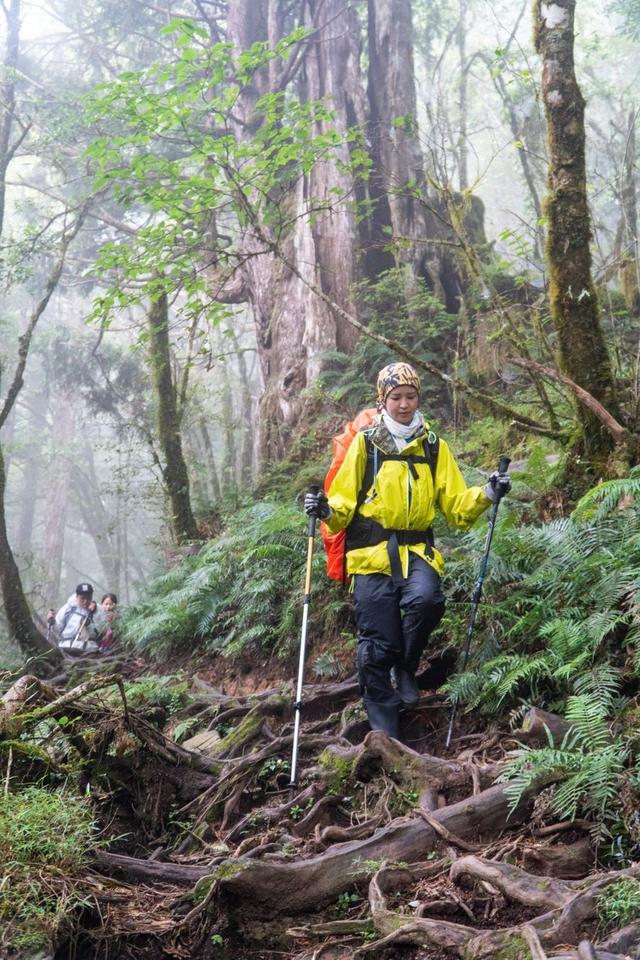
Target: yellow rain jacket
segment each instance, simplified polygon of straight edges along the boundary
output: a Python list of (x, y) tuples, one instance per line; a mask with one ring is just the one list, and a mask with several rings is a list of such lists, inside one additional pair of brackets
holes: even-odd
[[(412, 475), (408, 460), (388, 460), (381, 463), (358, 514), (361, 518), (371, 518), (387, 529), (422, 531), (433, 526), (436, 504), (449, 524), (462, 528), (470, 527), (492, 502), (478, 485), (468, 488), (446, 442), (440, 438), (434, 486), (430, 463), (414, 463), (417, 480)], [(333, 534), (347, 527), (354, 518), (367, 464), (367, 450), (364, 432), (360, 432), (349, 446), (345, 458), (328, 491), (328, 499), (333, 513), (325, 523)], [(349, 549), (346, 556), (346, 569), (348, 575), (378, 573), (391, 574), (390, 558), (387, 549), (387, 539), (374, 545)], [(444, 570), (442, 554), (428, 543), (400, 544), (399, 550), (403, 576), (408, 576), (409, 551), (414, 552), (431, 564), (440, 575)], [(393, 439), (382, 422), (378, 422), (367, 434), (371, 443), (384, 453), (398, 455), (398, 450)], [(427, 441), (428, 425), (424, 431), (400, 451), (400, 457), (424, 456), (423, 440)]]

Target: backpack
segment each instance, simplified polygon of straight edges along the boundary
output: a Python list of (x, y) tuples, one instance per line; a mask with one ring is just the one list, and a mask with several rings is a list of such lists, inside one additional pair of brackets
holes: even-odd
[[(324, 490), (328, 493), (333, 480), (343, 462), (348, 449), (357, 434), (368, 429), (373, 423), (377, 412), (376, 408), (367, 408), (359, 413), (353, 421), (347, 423), (342, 432), (334, 437), (332, 443), (332, 460), (324, 480)], [(321, 532), (326, 555), (326, 567), (328, 577), (347, 586), (350, 578), (346, 575), (346, 551), (347, 529), (334, 533), (330, 532), (326, 524), (321, 523)], [(356, 515), (364, 500), (366, 492), (373, 481), (376, 467), (380, 468), (378, 462), (374, 467), (373, 447), (366, 435), (368, 460), (362, 487), (357, 498)], [(426, 455), (424, 459), (428, 462), (435, 485), (435, 476), (437, 461), (439, 440), (431, 431), (423, 444)], [(380, 454), (380, 463), (385, 459), (404, 459), (401, 454), (392, 456)], [(424, 458), (410, 458), (420, 460)]]

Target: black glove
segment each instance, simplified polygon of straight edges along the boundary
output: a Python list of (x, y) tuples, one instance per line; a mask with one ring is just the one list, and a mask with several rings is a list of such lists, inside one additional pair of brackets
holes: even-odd
[(305, 495), (304, 502), (304, 507), (305, 513), (309, 516), (314, 516), (318, 519), (325, 520), (329, 518), (332, 512), (325, 494), (321, 489), (318, 493), (309, 492)]
[(508, 493), (511, 488), (511, 480), (508, 474), (494, 471), (489, 478), (489, 480), (484, 489), (486, 496), (495, 503)]

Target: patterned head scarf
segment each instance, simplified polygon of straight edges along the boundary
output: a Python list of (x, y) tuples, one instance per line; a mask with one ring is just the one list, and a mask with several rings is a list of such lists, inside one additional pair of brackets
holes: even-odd
[(402, 362), (394, 362), (386, 366), (379, 372), (377, 380), (377, 403), (380, 409), (383, 407), (389, 393), (397, 387), (405, 385), (414, 387), (420, 395), (421, 389), (419, 377), (415, 370), (409, 364)]

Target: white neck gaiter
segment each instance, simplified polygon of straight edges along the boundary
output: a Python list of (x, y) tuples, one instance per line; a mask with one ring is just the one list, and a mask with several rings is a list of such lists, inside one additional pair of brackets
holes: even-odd
[(409, 424), (400, 423), (392, 418), (385, 409), (382, 414), (382, 420), (393, 439), (399, 451), (403, 449), (414, 435), (424, 426), (422, 414), (418, 409)]

